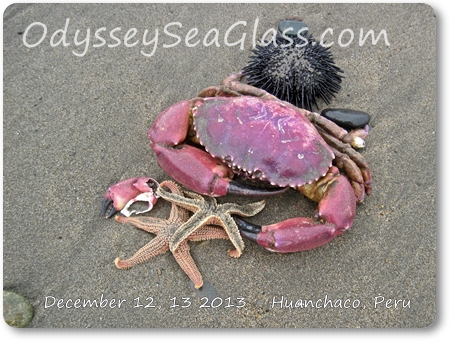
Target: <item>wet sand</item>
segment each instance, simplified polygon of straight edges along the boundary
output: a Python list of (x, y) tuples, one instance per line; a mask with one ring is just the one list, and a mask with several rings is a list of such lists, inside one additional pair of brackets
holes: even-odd
[[(3, 203), (3, 289), (16, 292), (29, 299), (36, 312), (29, 327), (266, 327), (287, 328), (380, 327), (427, 327), (435, 321), (436, 309), (436, 19), (431, 7), (421, 4), (273, 4), (181, 5), (177, 4), (101, 5), (75, 4), (60, 5), (14, 4), (4, 12)], [(100, 215), (102, 199), (108, 187), (120, 180), (145, 174), (160, 181), (170, 178), (156, 163), (146, 132), (160, 111), (180, 100), (193, 98), (202, 88), (216, 84), (248, 63), (253, 41), (288, 15), (300, 15), (317, 39), (329, 28), (326, 38), (338, 66), (345, 72), (341, 90), (329, 107), (363, 109), (371, 115), (371, 130), (363, 153), (373, 173), (373, 193), (358, 208), (353, 228), (323, 247), (303, 253), (273, 254), (248, 241), (242, 257), (232, 260), (226, 252), (232, 244), (221, 240), (191, 244), (191, 252), (206, 282), (205, 289), (196, 292), (169, 252), (126, 271), (115, 268), (115, 257), (128, 258), (154, 236)], [(291, 189), (284, 194), (268, 198), (265, 210), (251, 219), (254, 223), (269, 224), (294, 216), (313, 216), (316, 205)], [(387, 40), (359, 45), (360, 30), (386, 31)], [(151, 215), (166, 217), (171, 207), (161, 200)], [(230, 197), (219, 200), (247, 203), (255, 199)], [(187, 41), (193, 48), (186, 45), (186, 34), (195, 27), (199, 35)], [(205, 35), (213, 28), (217, 28), (217, 42)], [(165, 25), (168, 31), (182, 39), (176, 46), (177, 38), (164, 33)], [(66, 35), (51, 35), (67, 26)], [(341, 47), (350, 40), (352, 31), (355, 39), (346, 47)], [(89, 300), (93, 306), (80, 306)], [(85, 40), (89, 29), (89, 43)]]

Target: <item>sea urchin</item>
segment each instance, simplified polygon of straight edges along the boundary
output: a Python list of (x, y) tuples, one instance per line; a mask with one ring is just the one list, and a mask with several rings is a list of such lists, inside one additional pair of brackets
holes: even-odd
[(279, 31), (270, 43), (263, 41), (253, 49), (250, 63), (243, 69), (243, 73), (247, 78), (246, 83), (262, 89), (274, 95), (280, 99), (291, 103), (299, 107), (312, 111), (313, 106), (318, 107), (317, 100), (321, 99), (328, 105), (331, 100), (340, 89), (343, 71), (335, 65), (328, 47), (316, 42), (311, 34), (302, 37), (283, 36)]

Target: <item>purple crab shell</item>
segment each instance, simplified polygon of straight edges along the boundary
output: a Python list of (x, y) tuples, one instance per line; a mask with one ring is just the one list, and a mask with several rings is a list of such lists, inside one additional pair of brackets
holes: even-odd
[(249, 173), (254, 177), (269, 181), (272, 185), (295, 187), (310, 183), (325, 175), (331, 165), (334, 155), (332, 151), (314, 127), (302, 113), (301, 110), (280, 101), (264, 99), (249, 96), (223, 97), (206, 98), (201, 106), (194, 112), (194, 126), (200, 142), (211, 155), (224, 161), (229, 165)]

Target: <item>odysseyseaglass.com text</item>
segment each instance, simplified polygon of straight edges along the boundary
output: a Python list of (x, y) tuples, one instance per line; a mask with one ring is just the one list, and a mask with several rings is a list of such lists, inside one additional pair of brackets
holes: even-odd
[[(180, 22), (169, 22), (163, 28), (145, 29), (114, 27), (110, 29), (104, 26), (93, 30), (89, 27), (82, 30), (78, 29), (73, 33), (73, 25), (68, 17), (63, 27), (51, 32), (45, 23), (35, 21), (28, 25), (23, 33), (23, 43), (28, 49), (37, 48), (42, 44), (48, 44), (52, 47), (61, 46), (68, 49), (77, 57), (84, 57), (90, 50), (102, 48), (116, 48), (122, 45), (128, 48), (138, 49), (143, 56), (148, 57), (154, 56), (159, 45), (164, 49), (173, 48), (181, 44), (191, 48), (199, 46), (220, 48), (224, 46), (229, 47), (237, 47), (242, 51), (250, 41), (254, 49), (258, 43), (261, 45), (276, 44), (274, 37), (277, 32), (273, 27), (269, 29), (258, 39), (258, 32), (259, 18), (256, 18), (252, 25), (248, 25), (247, 21), (242, 20), (234, 23), (224, 30), (212, 28), (204, 32), (195, 27), (188, 28)], [(321, 33), (318, 43), (326, 47), (334, 45), (344, 48), (354, 44), (361, 46), (370, 43), (374, 46), (378, 43), (390, 46), (386, 30), (380, 30), (377, 35), (373, 29), (368, 30), (360, 29), (358, 34), (349, 28), (336, 32), (332, 28), (328, 28)], [(286, 42), (284, 46), (294, 44), (294, 40), (289, 37), (288, 33), (294, 29), (288, 28), (281, 33)], [(303, 35), (305, 28), (296, 34), (302, 43), (295, 42), (296, 45), (308, 44), (308, 40)], [(245, 30), (251, 29), (251, 34)]]

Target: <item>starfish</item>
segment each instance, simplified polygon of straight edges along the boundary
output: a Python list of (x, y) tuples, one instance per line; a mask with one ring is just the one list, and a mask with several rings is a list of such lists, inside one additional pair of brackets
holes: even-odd
[[(131, 267), (135, 265), (146, 261), (169, 250), (169, 246), (172, 235), (178, 230), (181, 225), (189, 219), (189, 215), (186, 210), (172, 203), (169, 219), (166, 220), (158, 218), (146, 216), (138, 217), (129, 217), (115, 216), (116, 221), (123, 223), (130, 223), (137, 227), (150, 233), (156, 234), (156, 237), (143, 247), (136, 252), (132, 257), (126, 260), (116, 258), (115, 263), (118, 268), (122, 269)], [(228, 236), (222, 228), (205, 225), (200, 229), (183, 239), (172, 252), (175, 259), (180, 266), (192, 281), (197, 289), (203, 286), (203, 282), (202, 277), (189, 251), (188, 241), (201, 241), (211, 239), (228, 239)], [(181, 196), (182, 192), (176, 184), (170, 181), (166, 181), (160, 184), (167, 187), (175, 194)]]
[(202, 227), (206, 225), (214, 225), (223, 227), (236, 250), (228, 250), (229, 255), (236, 258), (241, 255), (244, 248), (244, 244), (238, 228), (231, 215), (233, 214), (247, 217), (255, 215), (263, 209), (265, 205), (265, 200), (244, 205), (240, 205), (233, 203), (218, 204), (215, 198), (211, 197), (204, 197), (198, 194), (186, 191), (184, 192), (188, 197), (175, 193), (171, 193), (164, 190), (162, 185), (155, 191), (159, 196), (181, 207), (193, 212), (193, 216), (175, 231), (171, 237), (170, 244), (170, 251), (175, 251), (185, 239)]

